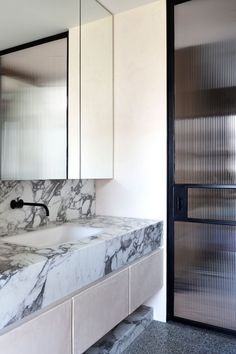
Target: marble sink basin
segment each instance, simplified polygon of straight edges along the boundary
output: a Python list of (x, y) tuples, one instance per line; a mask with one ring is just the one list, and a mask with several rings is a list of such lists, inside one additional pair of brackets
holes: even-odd
[(20, 245), (33, 247), (38, 248), (46, 248), (56, 246), (67, 243), (75, 243), (85, 238), (98, 235), (104, 230), (100, 228), (90, 227), (86, 227), (74, 225), (63, 225), (56, 227), (35, 231), (13, 236), (4, 237), (3, 241), (9, 243)]

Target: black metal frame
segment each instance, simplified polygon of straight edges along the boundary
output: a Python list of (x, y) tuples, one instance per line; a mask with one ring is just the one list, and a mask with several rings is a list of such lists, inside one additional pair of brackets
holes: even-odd
[(174, 174), (174, 4), (172, 0), (167, 0), (167, 164), (168, 168), (167, 173), (167, 320), (173, 320), (174, 308), (174, 238), (173, 217), (174, 209), (173, 196)]
[(67, 39), (67, 64), (66, 62), (67, 68), (67, 76), (66, 80), (67, 80), (66, 84), (67, 86), (66, 93), (67, 97), (66, 108), (66, 147), (66, 179), (68, 179), (69, 175), (69, 31), (68, 31), (64, 33), (65, 37), (63, 37)]
[(236, 221), (234, 220), (209, 219), (199, 218), (189, 218), (187, 213), (188, 209), (188, 189), (203, 189), (234, 190), (236, 189), (236, 185), (225, 185), (211, 184), (213, 185), (207, 184), (173, 184), (173, 201), (174, 205), (173, 210), (173, 221), (180, 221), (196, 223), (207, 224), (225, 225), (236, 226)]
[(177, 321), (182, 323), (196, 326), (202, 328), (212, 329), (227, 334), (236, 334), (236, 331), (186, 319), (174, 316), (174, 221), (177, 220), (199, 223), (225, 225), (236, 225), (235, 221), (208, 220), (187, 218), (186, 211), (187, 205), (183, 205), (183, 212), (179, 217), (175, 218), (175, 201), (175, 189), (182, 189), (186, 197), (187, 189), (190, 188), (208, 188), (231, 189), (236, 189), (236, 185), (192, 184), (174, 184), (174, 115), (175, 117), (174, 100), (175, 95), (174, 88), (174, 6), (183, 3), (188, 2), (193, 0), (166, 0), (167, 10), (167, 167), (168, 165), (167, 174), (167, 320)]
[(0, 56), (1, 56), (14, 52), (21, 50), (27, 49), (31, 47), (37, 46), (43, 44), (68, 37), (68, 31), (66, 31), (61, 33), (47, 37), (43, 38), (33, 41), (29, 42), (16, 46), (5, 49), (0, 51)]
[(69, 123), (68, 120), (68, 116), (69, 90), (69, 33), (70, 32), (66, 31), (61, 33), (47, 37), (43, 38), (20, 45), (5, 49), (0, 51), (0, 58), (2, 57), (1, 56), (15, 52), (33, 47), (47, 43), (61, 39), (66, 38), (67, 42), (67, 75), (66, 82), (67, 88), (66, 92), (67, 96), (66, 121), (66, 130), (67, 128), (66, 137), (66, 179), (68, 179), (68, 127)]

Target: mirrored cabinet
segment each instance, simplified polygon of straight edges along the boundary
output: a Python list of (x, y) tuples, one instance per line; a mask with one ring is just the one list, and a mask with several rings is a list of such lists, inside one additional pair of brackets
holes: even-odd
[(1, 117), (0, 121), (1, 143), (1, 163), (0, 167), (1, 179), (52, 179), (56, 178), (65, 179), (67, 175), (66, 167), (67, 163), (67, 89), (67, 35), (58, 36), (22, 47), (14, 48), (6, 52), (2, 52), (0, 65), (1, 69)]
[[(80, 26), (69, 30), (69, 178), (76, 178), (79, 172), (81, 178), (89, 178), (100, 179), (113, 177), (113, 16), (102, 6), (95, 0), (81, 0), (80, 15)], [(79, 137), (76, 133), (79, 129), (81, 133)], [(80, 153), (80, 159), (78, 159), (78, 150)], [(74, 64), (79, 62), (79, 66)]]
[[(80, 179), (113, 178), (113, 16), (95, 0), (60, 0), (60, 9), (54, 0), (48, 0), (46, 9), (37, 2), (28, 3), (27, 14), (15, 18), (8, 36), (3, 26), (10, 28), (0, 13), (0, 77), (0, 179), (5, 180), (66, 179)], [(10, 7), (6, 4), (4, 16), (10, 18)], [(38, 12), (35, 21), (27, 15)]]

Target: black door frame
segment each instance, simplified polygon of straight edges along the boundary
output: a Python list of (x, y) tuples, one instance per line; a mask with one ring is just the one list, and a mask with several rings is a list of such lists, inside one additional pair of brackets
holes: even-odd
[[(167, 18), (167, 302), (166, 306), (167, 320), (175, 321), (203, 328), (211, 329), (229, 334), (236, 334), (236, 331), (185, 319), (174, 316), (174, 210), (175, 206), (174, 197), (174, 117), (175, 113), (174, 104), (175, 95), (174, 88), (174, 7), (179, 4), (191, 1), (193, 0), (166, 0)], [(211, 220), (205, 220), (205, 223), (211, 223), (222, 224), (223, 222), (214, 222)], [(201, 185), (201, 188), (208, 188), (213, 187), (213, 185)], [(222, 185), (218, 185), (219, 188), (227, 188), (227, 186)], [(235, 225), (235, 222), (225, 222), (227, 224)], [(199, 220), (191, 220), (195, 222)]]
[(174, 320), (174, 244), (173, 215), (174, 209), (173, 196), (174, 174), (174, 4), (175, 6), (174, 0), (166, 0), (167, 18), (167, 167), (167, 237), (167, 320)]

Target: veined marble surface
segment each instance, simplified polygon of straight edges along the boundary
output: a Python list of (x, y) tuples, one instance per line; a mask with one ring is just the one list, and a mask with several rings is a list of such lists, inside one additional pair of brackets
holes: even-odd
[[(48, 221), (52, 222), (56, 221), (63, 222), (84, 217), (90, 217), (95, 215), (95, 184), (93, 180), (41, 180), (36, 181), (0, 181), (0, 236), (13, 234), (22, 229), (29, 230), (45, 225)], [(43, 203), (47, 205), (50, 211), (50, 215), (47, 219), (44, 208), (36, 207), (25, 206), (21, 209), (10, 209), (10, 203), (12, 199), (22, 199), (26, 202), (30, 202)]]
[(163, 228), (163, 223), (158, 221), (140, 219), (97, 216), (89, 219), (82, 219), (72, 223), (82, 226), (103, 228), (102, 232), (96, 236), (88, 237), (76, 242), (63, 244), (55, 247), (42, 249), (20, 246), (4, 242), (4, 236), (0, 240), (0, 330), (5, 327), (59, 300), (101, 278), (108, 274), (153, 251), (162, 246)]

